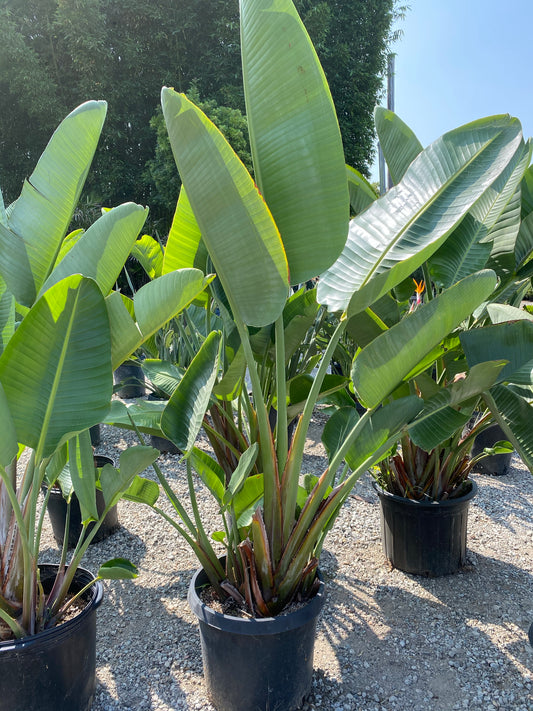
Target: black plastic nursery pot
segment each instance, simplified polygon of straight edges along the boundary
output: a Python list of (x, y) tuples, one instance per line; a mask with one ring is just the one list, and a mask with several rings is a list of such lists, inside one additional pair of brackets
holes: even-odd
[[(96, 682), (95, 674), (96, 662), (96, 611), (103, 598), (103, 587), (101, 582), (97, 582), (83, 595), (88, 604), (79, 614), (64, 623), (35, 635), (16, 640), (0, 642), (0, 711), (88, 711), (92, 705)], [(80, 568), (76, 573), (71, 588), (73, 592), (79, 591), (95, 577), (89, 572)], [(43, 588), (50, 590), (57, 567), (43, 564), (40, 568)]]
[(292, 711), (298, 707), (311, 686), (313, 670), (313, 657), (317, 620), (324, 603), (324, 584), (321, 579), (318, 593), (303, 606), (290, 613), (271, 618), (240, 618), (216, 612), (203, 603), (199, 595), (200, 590), (210, 584), (204, 570), (199, 570), (194, 576), (189, 587), (188, 602), (199, 622), (205, 681), (210, 699), (217, 711)]
[[(511, 463), (513, 452), (496, 454), (485, 457), (476, 463), (474, 467), (474, 471), (484, 474), (495, 476), (505, 475)], [(474, 443), (472, 449), (471, 456), (474, 457), (481, 453), (486, 448), (492, 447), (497, 442), (503, 440), (507, 442), (508, 438), (499, 424), (493, 423), (475, 437)]]
[(116, 392), (118, 396), (124, 399), (129, 399), (141, 397), (145, 396), (145, 378), (144, 373), (140, 365), (133, 363), (122, 363), (114, 372), (113, 376), (115, 385), (122, 385)]
[(172, 442), (164, 437), (154, 435), (150, 435), (151, 446), (157, 449), (162, 453), (175, 454), (180, 454), (179, 448)]
[[(47, 509), (51, 524), (54, 537), (59, 546), (63, 545), (67, 512), (67, 503), (59, 487), (53, 487), (50, 493)], [(69, 548), (75, 547), (77, 543), (82, 530), (82, 522), (80, 506), (77, 498), (74, 493), (71, 499), (68, 544)], [(119, 525), (117, 507), (115, 506), (110, 509), (91, 543), (95, 543), (103, 540), (113, 533)], [(95, 455), (94, 459), (96, 468), (100, 468), (107, 464), (115, 464), (111, 458), (99, 455)], [(102, 492), (97, 488), (96, 493), (97, 510), (100, 516), (105, 509), (105, 502)], [(94, 526), (94, 522), (88, 525), (88, 533)]]
[(457, 498), (434, 502), (415, 501), (383, 491), (374, 481), (373, 486), (379, 497), (380, 503), (381, 535), (384, 554), (394, 567), (408, 573), (433, 577), (447, 575), (458, 571), (466, 563), (467, 524), (469, 503), (477, 492), (477, 484), (470, 480), (471, 488), (465, 495)]
[(101, 441), (101, 436), (100, 423), (91, 427), (89, 431), (90, 432), (91, 444), (94, 447), (98, 446)]

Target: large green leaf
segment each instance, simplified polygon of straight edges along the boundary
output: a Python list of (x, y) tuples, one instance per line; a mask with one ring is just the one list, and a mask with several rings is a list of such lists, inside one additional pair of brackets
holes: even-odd
[(163, 271), (165, 273), (179, 268), (194, 267), (206, 270), (207, 252), (201, 238), (201, 232), (190, 204), (185, 188), (182, 186), (165, 248)]
[(204, 483), (215, 498), (220, 506), (222, 506), (226, 485), (224, 471), (217, 461), (213, 459), (210, 455), (194, 446), (190, 454), (190, 460), (192, 465)]
[[(377, 410), (366, 423), (352, 443), (350, 448), (345, 455), (345, 459), (352, 471), (356, 471), (362, 465), (370, 459), (368, 466), (375, 464), (386, 455), (385, 449), (391, 447), (397, 440), (402, 429), (416, 416), (422, 405), (419, 399), (413, 396), (408, 396), (394, 401)], [(350, 438), (349, 432), (345, 437)]]
[(439, 286), (447, 288), (460, 279), (484, 268), (490, 256), (492, 247), (490, 243), (479, 243), (480, 234), (485, 234), (484, 226), (470, 214), (467, 214), (463, 220), (445, 242), (429, 260), (432, 278)]
[(98, 519), (98, 512), (96, 502), (95, 478), (96, 478), (94, 458), (89, 431), (86, 430), (68, 441), (68, 457), (67, 472), (80, 505), (81, 515), (81, 520)]
[(170, 397), (180, 381), (183, 375), (183, 369), (179, 369), (173, 362), (156, 359), (146, 359), (141, 363), (143, 371), (153, 384), (157, 388)]
[(398, 304), (390, 295), (386, 295), (372, 306), (372, 309), (368, 308), (364, 311), (362, 311), (350, 318), (346, 327), (346, 331), (355, 342), (360, 349), (365, 346), (384, 331), (399, 321), (399, 311)]
[(213, 331), (208, 337), (191, 363), (165, 408), (161, 421), (161, 426), (165, 436), (173, 442), (186, 454), (191, 451), (199, 431), (202, 425), (204, 416), (210, 401), (212, 391), (218, 371), (221, 345), (221, 334)]
[(350, 206), (352, 214), (357, 215), (365, 209), (380, 196), (375, 189), (364, 176), (352, 167), (347, 165), (346, 167), (350, 202)]
[(13, 459), (17, 455), (18, 449), (17, 437), (14, 423), (9, 409), (9, 405), (2, 386), (0, 382), (0, 420), (2, 428), (2, 436), (0, 439), (0, 465), (6, 467)]
[(248, 325), (261, 326), (274, 322), (283, 310), (288, 290), (288, 268), (282, 242), (269, 210), (246, 169), (220, 132), (199, 109), (185, 97), (165, 87), (162, 92), (162, 105), (173, 153), (191, 205), (217, 274), (232, 305)]
[(89, 430), (85, 430), (68, 441), (68, 461), (67, 470), (75, 493), (80, 505), (82, 521), (93, 519), (98, 520), (98, 510), (96, 506), (96, 490), (95, 486), (96, 472), (94, 465), (94, 457)]
[(213, 393), (218, 399), (231, 401), (237, 398), (242, 389), (245, 382), (245, 375), (247, 365), (244, 350), (241, 346), (233, 356), (230, 361), (227, 369), (223, 376), (213, 388)]
[(143, 341), (143, 337), (140, 330), (131, 314), (133, 310), (133, 302), (125, 297), (119, 292), (113, 291), (105, 300), (111, 329), (112, 349), (112, 364), (113, 370), (123, 363), (126, 358), (136, 350)]
[(70, 274), (80, 273), (95, 280), (105, 296), (111, 291), (118, 277), (144, 223), (148, 213), (147, 209), (133, 203), (127, 203), (106, 212), (94, 223), (76, 243), (54, 269), (42, 288), (42, 292)]
[(532, 212), (523, 218), (520, 227), (516, 240), (515, 253), (516, 265), (519, 267), (526, 263), (533, 253), (533, 212)]
[(250, 473), (254, 465), (257, 458), (259, 445), (255, 441), (250, 447), (243, 452), (235, 469), (232, 474), (223, 498), (223, 504), (228, 506), (232, 504), (235, 496), (241, 491), (246, 479)]
[(470, 212), (449, 238), (430, 259), (431, 273), (435, 280), (446, 288), (465, 276), (486, 266), (488, 257), (492, 255), (490, 266), (498, 273), (514, 269), (514, 247), (520, 223), (520, 193), (517, 189), (525, 169), (531, 158), (531, 144), (522, 142), (506, 168), (473, 206)]
[(164, 255), (162, 248), (159, 242), (149, 235), (144, 234), (136, 241), (132, 249), (131, 254), (143, 267), (150, 279), (154, 279), (162, 274)]
[(521, 185), (522, 207), (522, 217), (524, 218), (533, 212), (533, 164), (525, 171)]
[(146, 339), (192, 302), (195, 297), (202, 291), (213, 278), (213, 276), (204, 277), (203, 273), (196, 269), (179, 269), (179, 270), (167, 273), (143, 286), (136, 293), (133, 298), (137, 323), (141, 332)]
[(100, 566), (97, 574), (98, 578), (106, 580), (114, 580), (135, 579), (138, 575), (138, 571), (135, 565), (126, 559), (120, 558), (116, 558), (106, 562)]
[(504, 361), (488, 361), (474, 366), (465, 378), (452, 383), (448, 388), (442, 388), (425, 402), (424, 407), (410, 427), (409, 432), (412, 441), (418, 446), (427, 452), (454, 435), (466, 425), (481, 394), (493, 386), (505, 364)]
[(134, 481), (135, 477), (145, 470), (156, 460), (160, 453), (157, 449), (151, 447), (141, 446), (135, 446), (125, 449), (120, 455), (119, 468), (115, 469), (110, 464), (106, 464), (103, 468), (100, 475), (100, 480), (107, 508), (114, 506), (128, 489)]
[(475, 309), (492, 291), (497, 283), (494, 272), (487, 270), (466, 278), (401, 320), (400, 322), (376, 338), (356, 356), (352, 370), (352, 379), (359, 398), (366, 407), (374, 407), (384, 400), (401, 382), (403, 378), (410, 374), (426, 353), (435, 347)]
[(321, 277), (318, 287), (318, 300), (332, 310), (348, 310), (349, 316), (364, 309), (406, 278), (435, 252), (472, 206), (504, 170), (514, 155), (522, 139), (519, 121), (504, 115), (482, 119), (447, 133), (424, 150), (412, 163), (400, 183), (351, 221), (348, 240), (339, 260)]
[(13, 294), (7, 289), (7, 285), (0, 276), (0, 356), (15, 330), (15, 300)]
[(111, 345), (107, 312), (102, 294), (94, 281), (76, 274), (53, 286), (33, 306), (11, 339), (0, 359), (0, 377), (15, 425), (19, 442), (35, 449), (41, 444), (44, 457), (50, 456), (63, 441), (99, 422), (106, 412), (112, 392)]
[(339, 255), (345, 243), (349, 216), (349, 199), (342, 142), (334, 108), (327, 82), (312, 44), (291, 0), (241, 0), (241, 46), (245, 98), (255, 178), (278, 226), (288, 259), (291, 284), (301, 283), (317, 275), (331, 265)]
[(102, 421), (102, 423), (127, 429), (134, 429), (131, 420), (135, 423), (135, 425), (142, 433), (159, 436), (161, 435), (161, 416), (166, 405), (166, 401), (139, 400), (127, 405), (119, 400), (113, 400), (109, 409)]
[(256, 474), (247, 477), (241, 489), (235, 496), (233, 502), (233, 507), (237, 521), (237, 525), (240, 527), (250, 526), (253, 515), (260, 504), (263, 496), (264, 486), (263, 474)]
[(328, 458), (330, 463), (333, 457), (344, 443), (346, 438), (358, 422), (360, 418), (356, 408), (350, 406), (337, 409), (324, 426), (321, 439), (326, 451)]
[(126, 500), (138, 503), (143, 503), (149, 506), (153, 507), (158, 500), (160, 492), (158, 484), (154, 481), (137, 475), (133, 480), (132, 484), (127, 489), (122, 498)]
[(106, 103), (102, 101), (90, 101), (81, 105), (65, 118), (53, 135), (30, 178), (25, 181), (21, 195), (10, 208), (6, 226), (0, 223), (0, 272), (19, 303), (30, 307), (52, 269), (81, 193), (98, 141), (106, 113)]
[(533, 314), (523, 309), (506, 304), (492, 303), (487, 305), (487, 311), (493, 324), (519, 320), (533, 321)]
[(497, 385), (491, 389), (490, 393), (486, 397), (487, 402), (495, 418), (502, 427), (523, 461), (533, 474), (533, 429), (531, 425), (533, 418), (533, 405), (508, 387)]
[(381, 148), (392, 180), (394, 184), (399, 183), (409, 166), (424, 148), (414, 133), (393, 111), (377, 106), (374, 112), (374, 118), (376, 130)]
[(503, 282), (513, 278), (516, 271), (516, 259), (517, 243), (521, 225), (520, 214), (520, 190), (517, 190), (494, 226), (490, 231), (486, 239), (491, 240), (491, 255), (486, 267), (494, 270)]
[(135, 293), (133, 304), (136, 321), (131, 316), (131, 304), (124, 300), (120, 294), (114, 292), (106, 299), (112, 338), (112, 361), (114, 369), (136, 350), (140, 345), (189, 304), (204, 288), (212, 280), (212, 276), (205, 277), (198, 269), (182, 269), (163, 275), (146, 284)]
[(461, 334), (461, 341), (468, 363), (470, 367), (487, 360), (505, 360), (509, 362), (500, 373), (499, 382), (511, 381), (521, 384), (528, 384), (532, 381), (533, 353), (533, 322), (527, 318), (519, 320), (489, 325), (482, 328), (472, 329)]

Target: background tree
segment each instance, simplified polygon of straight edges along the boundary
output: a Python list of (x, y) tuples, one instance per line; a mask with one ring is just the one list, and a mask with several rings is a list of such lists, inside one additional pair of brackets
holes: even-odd
[[(6, 204), (15, 199), (52, 132), (63, 116), (84, 100), (105, 98), (109, 104), (108, 116), (84, 198), (84, 205), (114, 205), (129, 199), (151, 207), (152, 226), (158, 223), (162, 234), (168, 227), (180, 180), (166, 184), (166, 175), (175, 172), (156, 116), (161, 86), (170, 85), (183, 92), (194, 88), (230, 141), (243, 140), (242, 117), (230, 111), (244, 112), (240, 59), (238, 9), (238, 0), (115, 0), (5, 0), (0, 7), (0, 90), (4, 109), (0, 113), (0, 183)], [(379, 95), (396, 0), (295, 0), (322, 60), (338, 111), (347, 162), (367, 175), (373, 152), (372, 112)], [(235, 145), (242, 157), (247, 150)]]

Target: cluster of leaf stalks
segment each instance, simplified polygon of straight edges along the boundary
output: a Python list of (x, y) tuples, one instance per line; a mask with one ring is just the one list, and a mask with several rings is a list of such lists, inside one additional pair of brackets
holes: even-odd
[(406, 432), (400, 439), (401, 449), (382, 461), (379, 466), (378, 482), (382, 488), (390, 493), (417, 501), (438, 501), (460, 497), (469, 490), (468, 477), (477, 462), (497, 450), (488, 448), (475, 457), (470, 456), (475, 437), (491, 423), (490, 414), (486, 414), (472, 427), (458, 432), (452, 437), (428, 452), (416, 445)]

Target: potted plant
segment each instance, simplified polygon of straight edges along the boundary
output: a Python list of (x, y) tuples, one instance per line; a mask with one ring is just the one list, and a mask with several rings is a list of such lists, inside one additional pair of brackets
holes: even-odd
[[(244, 82), (256, 185), (221, 134), (190, 100), (168, 88), (162, 91), (163, 112), (184, 189), (179, 198), (175, 221), (181, 218), (183, 233), (180, 267), (191, 266), (207, 250), (219, 280), (216, 305), (224, 321), (223, 331), (209, 334), (170, 398), (160, 419), (163, 432), (184, 452), (188, 474), (191, 511), (180, 501), (159, 471), (160, 482), (177, 513), (172, 523), (197, 554), (202, 569), (190, 588), (190, 601), (200, 620), (205, 672), (209, 693), (217, 709), (296, 708), (310, 685), (312, 650), (293, 647), (299, 631), (310, 642), (323, 594), (317, 567), (324, 540), (345, 498), (362, 472), (385, 456), (401, 433), (423, 409), (423, 399), (411, 393), (382, 405), (418, 364), (494, 290), (497, 277), (488, 269), (450, 286), (432, 306), (399, 323), (382, 355), (388, 366), (364, 373), (366, 413), (338, 411), (330, 420), (330, 465), (319, 479), (311, 481), (299, 478), (306, 434), (330, 361), (349, 320), (371, 306), (424, 263), (509, 164), (521, 139), (519, 122), (506, 116), (484, 119), (445, 135), (417, 157), (401, 184), (348, 224), (348, 189), (341, 142), (333, 106), (318, 60), (293, 5), (287, 0), (271, 5), (265, 0), (240, 1)], [(317, 299), (340, 317), (308, 387), (290, 450), (287, 441), (286, 337), (284, 317), (291, 284), (301, 283), (320, 274)], [(216, 388), (238, 368), (224, 367), (229, 333), (238, 334), (237, 353), (250, 378), (251, 396), (243, 398), (237, 430), (242, 449), (225, 444), (237, 462), (230, 474), (194, 446), (212, 397), (234, 401), (237, 393), (249, 391), (242, 371), (231, 390)], [(259, 328), (274, 332), (273, 363), (277, 423), (273, 433), (269, 420), (270, 397), (264, 395), (258, 362), (251, 341)], [(222, 547), (216, 548), (203, 526), (195, 495), (193, 465), (216, 498), (222, 514), (221, 530), (212, 534)], [(199, 596), (206, 585), (224, 602), (229, 598), (244, 609), (244, 619), (217, 610)], [(239, 675), (227, 640), (238, 638), (244, 650), (239, 657)], [(283, 646), (277, 652), (259, 637), (261, 629)], [(348, 455), (352, 470), (343, 477), (337, 469)], [(294, 600), (302, 604), (303, 617), (287, 608)]]
[(456, 572), (466, 561), (467, 523), (469, 503), (477, 491), (477, 484), (467, 477), (483, 453), (475, 457), (469, 456), (475, 434), (471, 432), (463, 437), (461, 430), (454, 435), (428, 452), (416, 445), (406, 432), (401, 439), (401, 448), (381, 462), (374, 486), (380, 500), (381, 535), (384, 554), (394, 567), (409, 573), (431, 576), (441, 576)]
[(131, 358), (117, 367), (113, 374), (115, 386), (115, 390), (118, 396), (125, 399), (139, 398), (145, 395), (145, 379), (141, 363)]
[[(109, 408), (112, 391), (112, 370), (203, 289), (206, 282), (199, 270), (182, 270), (140, 290), (134, 302), (124, 301), (119, 293), (110, 291), (146, 217), (146, 209), (130, 203), (106, 212), (85, 232), (66, 233), (92, 158), (106, 112), (105, 102), (91, 101), (75, 109), (58, 127), (18, 200), (6, 210), (0, 200), (2, 324), (0, 366), (0, 416), (3, 434), (0, 449), (0, 666), (4, 704), (11, 709), (89, 709), (95, 689), (95, 611), (102, 598), (101, 578), (134, 578), (137, 570), (127, 561), (118, 558), (103, 564), (95, 577), (79, 567), (84, 554), (111, 509), (126, 492), (134, 500), (158, 498), (157, 485), (137, 477), (158, 455), (151, 447), (135, 447), (122, 453), (118, 469), (106, 464), (98, 477), (106, 506), (100, 513), (96, 507), (96, 478), (89, 428), (102, 420)], [(42, 527), (50, 492), (67, 462), (83, 520), (81, 535), (73, 552), (68, 557), (66, 535), (58, 566), (39, 566)], [(45, 477), (49, 487), (42, 505), (39, 494)], [(63, 620), (66, 612), (73, 613), (71, 620)]]
[[(388, 298), (376, 303), (371, 314), (361, 314), (350, 324), (360, 348), (375, 340), (367, 351), (369, 363), (379, 364), (383, 345), (381, 335), (397, 323), (403, 308), (405, 318), (422, 305), (424, 291), (428, 302), (464, 277), (484, 267), (490, 267), (498, 274), (499, 284), (487, 301), (419, 365), (410, 382), (411, 389), (421, 393), (426, 401), (426, 418), (431, 412), (430, 402), (436, 403), (439, 419), (427, 419), (425, 433), (415, 422), (402, 438), (402, 448), (382, 464), (377, 487), (382, 508), (382, 534), (385, 553), (394, 565), (409, 572), (433, 574), (453, 572), (464, 563), (466, 551), (466, 510), (476, 486), (466, 479), (468, 472), (511, 457), (513, 444), (526, 464), (531, 468), (531, 437), (523, 425), (531, 409), (531, 371), (527, 364), (533, 347), (528, 313), (516, 308), (530, 283), (533, 242), (531, 238), (531, 203), (528, 182), (531, 171), (531, 142), (518, 141), (513, 159), (484, 196), (454, 228), (444, 243), (421, 266), (415, 301), (403, 302), (410, 289), (399, 284)], [(376, 112), (376, 127), (393, 182), (398, 184), (422, 151), (422, 146), (408, 127), (393, 112), (378, 108)], [(441, 387), (483, 365), (488, 378), (466, 393), (462, 401)], [(351, 178), (352, 203), (364, 208), (376, 200), (362, 176)], [(478, 444), (494, 426), (500, 428), (499, 434), (489, 443)], [(451, 406), (446, 416), (437, 406), (445, 397)], [(473, 429), (470, 420), (475, 412), (483, 412)], [(490, 360), (495, 364), (499, 359), (502, 365), (490, 375)], [(450, 513), (454, 507), (461, 511), (455, 517)], [(452, 385), (457, 392), (463, 385)], [(363, 364), (355, 362), (355, 371)], [(468, 488), (463, 497), (458, 494)]]
[[(120, 468), (105, 467), (100, 478), (105, 501), (104, 511), (98, 514), (95, 501), (96, 481), (88, 427), (104, 415), (109, 403), (112, 388), (110, 333), (103, 296), (93, 280), (76, 275), (62, 280), (45, 292), (31, 308), (7, 344), (0, 359), (0, 382), (2, 386), (2, 422), (4, 429), (1, 476), (2, 480), (2, 562), (3, 578), (0, 615), (4, 641), (0, 645), (0, 666), (2, 670), (4, 698), (17, 709), (43, 708), (43, 695), (51, 686), (54, 692), (47, 695), (47, 703), (64, 708), (87, 708), (94, 691), (95, 610), (103, 591), (93, 583), (103, 578), (136, 577), (135, 568), (126, 561), (115, 560), (103, 565), (95, 578), (79, 570), (83, 554), (111, 509), (134, 482), (136, 476), (152, 462), (157, 454), (150, 448), (136, 448), (121, 459)], [(41, 510), (39, 494), (47, 465), (68, 455), (86, 531), (90, 521), (95, 521), (94, 529), (81, 538), (67, 561), (68, 528), (59, 565), (42, 571), (38, 563), (42, 524), (50, 487)], [(65, 614), (80, 597), (86, 604), (79, 618), (62, 623)], [(18, 476), (17, 463), (19, 445), (32, 450), (24, 470)], [(91, 365), (77, 372), (73, 366), (81, 346)], [(41, 345), (39, 365), (30, 353), (35, 342)], [(98, 337), (92, 330), (97, 323)]]
[[(82, 516), (79, 502), (74, 492), (68, 462), (58, 478), (56, 485), (52, 486), (48, 495), (48, 484), (44, 483), (42, 488), (44, 494), (48, 496), (47, 503), (47, 511), (52, 527), (54, 537), (58, 545), (62, 547), (66, 537), (69, 549), (75, 547), (83, 530)], [(96, 535), (92, 538), (91, 543), (98, 543), (113, 533), (119, 526), (117, 505), (115, 505), (108, 511), (103, 520)], [(107, 464), (114, 466), (113, 460), (109, 457), (98, 455), (93, 456), (96, 473), (96, 506), (99, 517), (104, 512), (106, 505), (100, 482), (100, 471)], [(89, 534), (94, 526), (92, 522), (87, 528), (86, 534)]]

